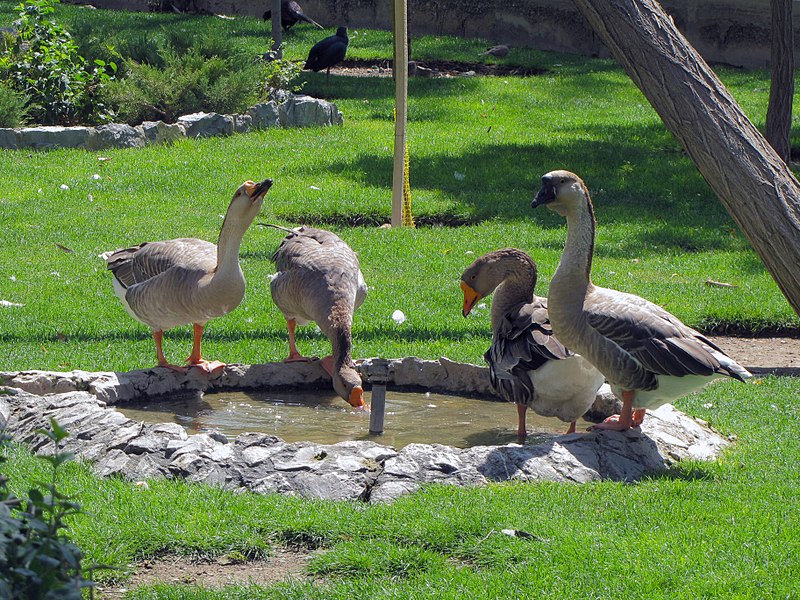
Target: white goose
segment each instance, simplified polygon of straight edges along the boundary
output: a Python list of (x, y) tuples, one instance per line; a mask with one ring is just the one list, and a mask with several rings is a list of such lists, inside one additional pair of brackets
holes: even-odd
[(295, 341), (296, 324), (303, 325), (313, 320), (332, 343), (332, 355), (322, 359), (322, 365), (331, 376), (334, 390), (353, 407), (364, 408), (363, 385), (352, 359), (352, 325), (354, 312), (365, 300), (367, 289), (357, 256), (347, 244), (332, 232), (309, 227), (300, 227), (293, 230), (284, 238), (274, 257), (278, 272), (271, 280), (270, 287), (273, 300), (286, 318), (289, 337), (290, 352), (286, 361), (309, 360), (298, 352)]
[(728, 377), (743, 381), (751, 374), (705, 337), (662, 308), (638, 296), (592, 285), (590, 277), (595, 235), (595, 217), (588, 190), (582, 180), (574, 173), (559, 170), (542, 176), (542, 186), (531, 206), (545, 205), (567, 219), (567, 238), (559, 265), (551, 281), (548, 296), (552, 326), (560, 341), (592, 362), (608, 380), (615, 394), (624, 402), (621, 413), (594, 427), (602, 429), (624, 430), (642, 423), (647, 408), (654, 408), (677, 399), (720, 377)]
[(570, 424), (567, 434), (575, 432), (577, 419), (589, 410), (604, 379), (598, 370), (582, 357), (566, 349), (553, 334), (548, 315), (547, 299), (534, 295), (537, 273), (536, 263), (525, 253), (512, 247), (491, 252), (477, 259), (463, 272), (460, 284), (464, 295), (462, 315), (466, 317), (479, 300), (494, 293), (491, 312), (493, 337), (491, 346), (484, 356), (489, 368), (491, 382), (495, 390), (505, 399), (516, 403), (518, 414), (518, 442), (523, 445), (527, 434), (525, 418), (527, 407), (544, 416), (556, 417)]
[(260, 210), (266, 193), (273, 183), (270, 178), (258, 183), (247, 181), (237, 189), (230, 203), (220, 231), (218, 244), (192, 238), (185, 238), (154, 242), (146, 242), (133, 247), (106, 252), (101, 255), (114, 275), (114, 291), (130, 315), (151, 328), (156, 346), (158, 365), (178, 371), (187, 371), (185, 367), (170, 364), (165, 358), (162, 347), (163, 330), (190, 323), (194, 326), (193, 350), (185, 362), (208, 372), (224, 367), (222, 362), (203, 360), (201, 353), (201, 340), (205, 325), (210, 319), (227, 314), (238, 306), (245, 294), (245, 279), (239, 264), (239, 251), (244, 234)]

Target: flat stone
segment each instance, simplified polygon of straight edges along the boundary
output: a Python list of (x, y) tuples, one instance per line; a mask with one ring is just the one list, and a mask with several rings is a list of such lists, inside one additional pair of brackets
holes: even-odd
[(184, 127), (178, 124), (168, 124), (162, 121), (145, 121), (140, 126), (143, 135), (147, 144), (169, 144), (186, 137), (186, 133)]
[(340, 125), (344, 122), (342, 115), (335, 104), (309, 96), (301, 95), (292, 96), (285, 102), (278, 106), (278, 113), (281, 126), (286, 127), (298, 127), (321, 126)]
[(29, 148), (40, 149), (85, 147), (90, 145), (95, 133), (95, 128), (81, 126), (73, 127), (49, 126), (26, 127), (17, 129), (17, 140), (18, 148)]
[(206, 137), (211, 137), (221, 135), (229, 135), (233, 133), (234, 129), (234, 125), (233, 118), (228, 115), (223, 115), (216, 113), (211, 113), (200, 112), (178, 117), (178, 124), (184, 128), (187, 137), (191, 138)]
[(261, 129), (280, 126), (280, 123), (277, 104), (273, 101), (270, 102), (257, 104), (249, 109), (246, 114), (251, 117), (251, 123), (253, 128), (257, 129)]
[(19, 147), (18, 134), (17, 130), (12, 128), (0, 128), (0, 148), (7, 149), (16, 149)]
[(143, 147), (146, 142), (143, 131), (139, 128), (124, 124), (113, 123), (96, 127), (94, 136), (86, 146), (91, 150), (96, 150), (112, 148), (136, 148)]

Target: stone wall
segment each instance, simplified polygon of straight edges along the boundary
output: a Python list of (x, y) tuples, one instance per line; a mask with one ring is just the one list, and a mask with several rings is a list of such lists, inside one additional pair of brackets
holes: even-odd
[[(608, 52), (571, 2), (560, 0), (408, 0), (409, 26), (412, 35), (437, 34), (485, 38), (496, 43), (593, 56), (607, 56)], [(662, 4), (680, 30), (707, 61), (749, 67), (766, 67), (769, 62), (770, 7), (768, 0), (664, 0)], [(318, 22), (328, 27), (343, 25), (353, 28), (364, 27), (390, 29), (392, 24), (391, 1), (385, 0), (301, 0), (301, 6)], [(273, 0), (191, 0), (187, 5), (215, 13), (260, 16)], [(94, 3), (98, 7), (147, 11), (147, 0), (99, 0)], [(795, 47), (800, 49), (800, 0), (794, 0)]]
[(179, 117), (176, 123), (169, 124), (161, 121), (148, 121), (136, 126), (112, 123), (95, 127), (83, 126), (39, 126), (15, 128), (0, 128), (0, 148), (11, 149), (31, 149), (44, 150), (56, 148), (84, 148), (92, 151), (113, 148), (137, 148), (152, 144), (164, 144), (187, 138), (198, 138), (224, 136), (272, 127), (300, 127), (342, 125), (344, 116), (333, 103), (303, 95), (293, 95), (285, 102), (279, 105), (274, 102), (263, 103), (252, 107), (244, 114), (195, 113)]

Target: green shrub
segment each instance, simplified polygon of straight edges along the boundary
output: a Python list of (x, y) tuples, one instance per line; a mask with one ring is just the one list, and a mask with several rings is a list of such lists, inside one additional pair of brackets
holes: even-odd
[[(80, 600), (82, 596), (81, 590), (93, 584), (83, 576), (81, 567), (82, 551), (69, 541), (63, 533), (66, 518), (81, 513), (80, 507), (57, 491), (56, 486), (57, 471), (62, 464), (72, 458), (71, 453), (57, 453), (52, 456), (42, 457), (52, 465), (52, 478), (49, 484), (40, 484), (43, 489), (34, 488), (29, 491), (27, 500), (16, 498), (7, 490), (7, 481), (0, 473), (0, 598), (24, 598), (30, 600), (56, 598), (67, 600)], [(57, 446), (69, 434), (53, 420), (51, 424), (52, 431), (39, 430)], [(9, 443), (9, 437), (0, 431), (0, 450)], [(0, 465), (7, 459), (0, 452)]]
[(296, 62), (284, 59), (269, 60), (266, 56), (263, 62), (262, 73), (263, 89), (267, 98), (280, 102), (285, 101), (289, 93), (295, 93), (301, 90), (305, 82), (298, 82), (297, 78), (301, 74), (303, 66), (303, 62)]
[(0, 57), (0, 74), (17, 92), (29, 95), (28, 110), (30, 117), (39, 123), (68, 125), (80, 122), (90, 123), (104, 121), (109, 117), (103, 98), (103, 87), (110, 79), (107, 69), (114, 73), (117, 65), (96, 59), (92, 67), (87, 68), (85, 59), (78, 54), (76, 44), (67, 30), (48, 17), (54, 10), (53, 6), (59, 0), (34, 0), (30, 3), (18, 5), (19, 19), (13, 22), (19, 33)]
[(199, 111), (226, 113), (242, 112), (260, 98), (258, 66), (254, 64), (234, 65), (231, 60), (218, 57), (207, 58), (194, 49), (182, 54), (172, 49), (162, 50), (163, 69), (148, 64), (131, 61), (125, 63), (126, 77), (113, 82), (109, 87), (109, 100), (117, 106), (119, 118), (132, 125), (147, 120), (176, 121), (179, 116)]
[(17, 91), (2, 81), (0, 81), (0, 127), (16, 127), (22, 125), (26, 122), (27, 112), (27, 105), (30, 97)]

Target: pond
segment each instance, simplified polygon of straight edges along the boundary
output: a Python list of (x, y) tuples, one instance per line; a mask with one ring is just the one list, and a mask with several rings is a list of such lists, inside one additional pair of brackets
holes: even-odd
[[(370, 413), (355, 411), (334, 393), (326, 390), (290, 390), (255, 392), (226, 391), (177, 396), (143, 402), (127, 402), (117, 405), (116, 409), (132, 419), (149, 423), (175, 422), (181, 425), (191, 434), (219, 430), (230, 438), (249, 431), (275, 435), (289, 442), (307, 441), (328, 444), (351, 440), (370, 440), (399, 449), (411, 443), (440, 444), (462, 448), (480, 445), (496, 445), (516, 442), (516, 407), (510, 403), (426, 392), (405, 392), (388, 389), (386, 393), (386, 404), (383, 434), (369, 434)], [(529, 410), (527, 423), (529, 435), (526, 444), (538, 444), (566, 431), (568, 425), (555, 418), (543, 418)], [(371, 393), (366, 391), (365, 400), (371, 404)]]

